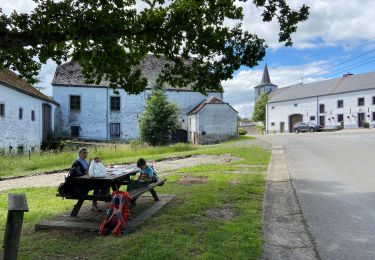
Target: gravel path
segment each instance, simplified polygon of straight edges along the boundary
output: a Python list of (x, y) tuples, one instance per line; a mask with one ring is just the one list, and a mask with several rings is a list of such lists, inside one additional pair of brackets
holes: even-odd
[[(195, 166), (201, 164), (222, 164), (230, 162), (239, 159), (236, 157), (234, 157), (229, 154), (223, 154), (221, 155), (202, 155), (179, 159), (172, 159), (156, 162), (151, 163), (160, 176), (164, 175), (181, 168)], [(33, 176), (8, 180), (0, 181), (0, 191), (3, 191), (16, 188), (38, 187), (42, 187), (57, 186), (64, 181), (64, 177), (66, 173), (57, 173), (53, 174), (50, 174)]]

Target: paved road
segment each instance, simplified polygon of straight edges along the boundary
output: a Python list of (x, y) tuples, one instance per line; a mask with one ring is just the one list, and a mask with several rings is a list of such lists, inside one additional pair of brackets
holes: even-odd
[(285, 148), (287, 162), (300, 205), (310, 232), (315, 240), (319, 254), (322, 259), (375, 259), (375, 131), (355, 131), (353, 132), (321, 133), (292, 135), (277, 135), (265, 137), (281, 142)]

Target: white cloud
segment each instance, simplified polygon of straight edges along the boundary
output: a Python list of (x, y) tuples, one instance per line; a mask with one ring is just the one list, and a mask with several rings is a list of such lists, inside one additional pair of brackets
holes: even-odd
[[(295, 9), (305, 3), (310, 6), (310, 16), (308, 21), (301, 23), (298, 29), (297, 33), (293, 34), (294, 48), (303, 49), (307, 49), (331, 46), (337, 46), (348, 49), (357, 48), (356, 43), (362, 40), (368, 40), (367, 44), (362, 51), (375, 48), (372, 39), (375, 39), (375, 26), (373, 26), (373, 10), (375, 10), (375, 0), (350, 1), (344, 0), (287, 0)], [(222, 82), (226, 92), (224, 97), (244, 116), (248, 116), (252, 113), (253, 99), (253, 88), (260, 82), (262, 71), (258, 70), (249, 70), (245, 71), (241, 71), (231, 80)], [(279, 30), (277, 22), (263, 23), (261, 16), (261, 10), (256, 8), (251, 1), (238, 3), (244, 7), (245, 18), (243, 22), (244, 28), (264, 38), (269, 46), (274, 50), (279, 48), (283, 45), (278, 42), (278, 34)], [(295, 66), (288, 66), (270, 67), (271, 80), (276, 84), (281, 84), (314, 72), (326, 67), (327, 61), (322, 63), (316, 62)], [(34, 1), (28, 0), (0, 0), (0, 5), (4, 12), (8, 14), (15, 10), (19, 12), (30, 12), (35, 5)], [(56, 65), (49, 61), (43, 68), (39, 76), (41, 82), (37, 86), (49, 88)], [(305, 79), (306, 82), (313, 79)], [(47, 89), (47, 94), (51, 93)], [(139, 9), (142, 6), (137, 5)]]
[[(375, 1), (371, 0), (352, 1), (342, 0), (297, 0), (293, 1), (289, 0), (288, 2), (292, 7), (297, 8), (304, 3), (310, 6), (310, 15), (308, 20), (300, 24), (296, 33), (292, 35), (294, 42), (294, 47), (299, 48), (314, 48), (322, 46), (343, 45), (348, 45), (359, 40), (375, 39), (375, 26), (373, 26), (373, 10), (375, 10)], [(244, 9), (245, 18), (243, 24), (244, 28), (263, 37), (271, 48), (278, 48), (282, 46), (278, 41), (278, 36), (279, 28), (277, 22), (266, 23), (262, 22), (261, 14), (261, 10), (256, 8), (250, 0), (246, 2), (239, 2)]]

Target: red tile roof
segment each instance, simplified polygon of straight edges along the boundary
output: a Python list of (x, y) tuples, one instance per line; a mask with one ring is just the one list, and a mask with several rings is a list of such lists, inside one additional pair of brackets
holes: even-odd
[(18, 77), (18, 75), (10, 70), (6, 69), (2, 69), (1, 71), (0, 69), (0, 84), (2, 84), (6, 86), (14, 89), (37, 98), (47, 101), (54, 102), (51, 98), (47, 96), (38, 90), (33, 86), (25, 80)]

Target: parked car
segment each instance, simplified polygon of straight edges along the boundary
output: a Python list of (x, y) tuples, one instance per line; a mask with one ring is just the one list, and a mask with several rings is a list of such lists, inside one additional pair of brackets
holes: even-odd
[(297, 133), (302, 132), (313, 132), (318, 131), (320, 130), (319, 126), (314, 123), (310, 122), (306, 123), (302, 122), (295, 124), (293, 128), (293, 132)]

